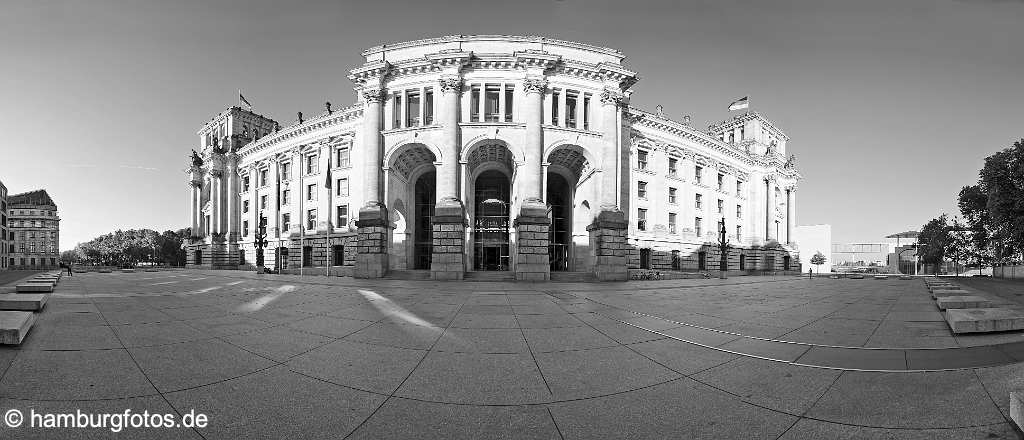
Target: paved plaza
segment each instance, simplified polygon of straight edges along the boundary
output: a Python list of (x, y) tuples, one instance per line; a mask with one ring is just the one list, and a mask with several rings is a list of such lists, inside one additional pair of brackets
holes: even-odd
[[(63, 279), (21, 346), (0, 348), (0, 411), (119, 413), (203, 413), (210, 419), (207, 428), (126, 429), (116, 434), (107, 429), (12, 429), (0, 423), (0, 438), (352, 438), (582, 439), (603, 438), (780, 439), (966, 439), (1019, 438), (1009, 419), (1008, 392), (1024, 387), (1024, 332), (954, 336), (921, 280), (760, 277), (591, 284), (398, 281), (264, 275), (233, 271), (171, 271), (103, 274), (85, 273)], [(1009, 289), (995, 280), (969, 280), (964, 288), (1001, 306), (1019, 309), (1020, 286)]]

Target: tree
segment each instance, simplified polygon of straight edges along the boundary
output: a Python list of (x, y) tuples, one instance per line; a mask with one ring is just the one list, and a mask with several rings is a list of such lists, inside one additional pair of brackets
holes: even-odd
[(945, 244), (946, 247), (944, 253), (952, 257), (955, 266), (956, 275), (959, 276), (959, 263), (963, 260), (969, 252), (972, 246), (970, 237), (967, 227), (956, 218), (954, 218), (953, 223), (948, 228), (949, 238)]
[(177, 231), (166, 231), (162, 234), (148, 229), (139, 230), (120, 230), (94, 238), (88, 242), (78, 244), (74, 250), (74, 254), (77, 260), (95, 264), (125, 266), (133, 266), (140, 262), (163, 263), (178, 265), (184, 265), (185, 252), (182, 246), (183, 239), (188, 236), (189, 230), (185, 229)]
[(986, 158), (984, 167), (980, 172), (979, 186), (987, 197), (986, 210), (990, 218), (992, 240), (996, 244), (995, 255), (1003, 261), (1024, 250), (1024, 138), (1012, 146)]
[(810, 263), (818, 267), (818, 271), (820, 274), (820, 265), (825, 264), (827, 260), (825, 256), (819, 251), (817, 251), (810, 260)]
[(918, 237), (919, 251), (922, 261), (926, 264), (930, 264), (934, 265), (934, 273), (938, 274), (939, 268), (944, 260), (950, 238), (949, 233), (949, 228), (946, 214), (942, 214), (937, 218), (931, 220), (923, 226)]
[(989, 243), (990, 243), (991, 217), (987, 211), (988, 197), (979, 184), (963, 187), (958, 196), (958, 206), (964, 218), (969, 236), (969, 245), (965, 259), (969, 258), (974, 260), (980, 269), (991, 260), (992, 254)]

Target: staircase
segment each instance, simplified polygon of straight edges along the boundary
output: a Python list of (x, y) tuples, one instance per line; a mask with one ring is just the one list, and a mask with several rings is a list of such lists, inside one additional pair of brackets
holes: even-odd
[(562, 282), (592, 282), (597, 280), (593, 273), (589, 272), (575, 271), (554, 271), (550, 273), (551, 281)]
[(389, 270), (384, 279), (405, 280), (430, 280), (430, 270)]
[(514, 281), (515, 277), (513, 271), (466, 271), (464, 277), (465, 281), (478, 282), (493, 282)]

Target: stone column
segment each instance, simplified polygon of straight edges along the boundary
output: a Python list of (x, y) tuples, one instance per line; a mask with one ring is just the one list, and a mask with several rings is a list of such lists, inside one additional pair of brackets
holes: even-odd
[(795, 193), (796, 187), (791, 187), (786, 190), (787, 200), (786, 207), (787, 205), (786, 226), (786, 242), (791, 244), (794, 243), (792, 235), (793, 228), (795, 227), (795, 203), (796, 195)]
[(236, 269), (239, 263), (238, 254), (239, 247), (238, 242), (240, 238), (239, 235), (240, 222), (239, 217), (240, 212), (239, 203), (237, 166), (238, 156), (234, 153), (229, 153), (226, 157), (225, 165), (226, 179), (226, 188), (224, 192), (225, 202), (225, 235), (226, 247), (223, 264), (227, 267)]
[(772, 196), (771, 179), (767, 177), (764, 179), (765, 189), (765, 222), (764, 227), (765, 235), (764, 235), (766, 243), (772, 239), (773, 235), (771, 221), (773, 209), (772, 204)]
[(547, 87), (547, 81), (542, 77), (532, 77), (524, 80), (523, 84), (525, 95), (524, 109), (525, 137), (525, 163), (517, 170), (518, 194), (522, 201), (519, 214), (514, 223), (516, 230), (516, 256), (514, 270), (516, 280), (541, 281), (550, 279), (550, 270), (548, 250), (550, 221), (547, 208), (543, 201), (542, 187), (543, 121), (542, 103)]
[(628, 252), (626, 215), (620, 209), (617, 201), (618, 195), (617, 159), (620, 155), (619, 106), (623, 103), (624, 95), (617, 89), (605, 89), (601, 95), (601, 128), (603, 143), (600, 183), (600, 209), (594, 221), (587, 227), (590, 237), (590, 247), (594, 253), (593, 273), (600, 280), (626, 280), (628, 276), (626, 256)]
[(202, 176), (202, 171), (197, 166), (190, 169), (191, 205), (191, 236), (201, 236), (201, 214)]
[(437, 199), (432, 227), (431, 278), (437, 280), (462, 280), (465, 272), (465, 234), (466, 224), (464, 206), (460, 199), (458, 185), (461, 148), (458, 123), (460, 114), (459, 103), (462, 81), (460, 77), (452, 75), (442, 77), (439, 82), (441, 105), (440, 114), (436, 115), (436, 119), (442, 126), (442, 157), (437, 159), (441, 162), (436, 175)]
[[(281, 236), (278, 230), (281, 212), (280, 207), (280, 203), (281, 189), (280, 184), (281, 180), (280, 175), (280, 160), (276, 157), (269, 160), (270, 176), (274, 179), (270, 187), (272, 192), (268, 208), (269, 212), (264, 214), (267, 218), (267, 239), (278, 238)], [(265, 248), (265, 256), (273, 254), (267, 253)], [(258, 218), (256, 222), (256, 228), (259, 224)]]
[(388, 252), (389, 220), (386, 206), (381, 200), (381, 127), (382, 119), (381, 104), (384, 98), (383, 92), (378, 88), (367, 88), (362, 91), (364, 103), (363, 125), (362, 130), (363, 146), (364, 198), (366, 202), (359, 212), (359, 219), (356, 223), (358, 230), (357, 258), (354, 274), (356, 278), (379, 278), (385, 276), (388, 269)]

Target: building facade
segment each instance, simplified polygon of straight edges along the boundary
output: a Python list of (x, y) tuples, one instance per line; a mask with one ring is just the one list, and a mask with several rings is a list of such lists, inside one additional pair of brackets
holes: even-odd
[(9, 233), (8, 220), (7, 197), (7, 187), (0, 181), (0, 270), (7, 270), (11, 262), (9, 258), (10, 249), (12, 245), (11, 242), (12, 238)]
[(357, 93), (356, 104), (305, 118), (301, 115), (285, 127), (269, 118), (238, 107), (229, 108), (201, 127), (189, 170), (192, 237), (187, 248), (189, 265), (218, 268), (246, 267), (255, 261), (254, 236), (264, 218), (267, 230), (266, 266), (283, 270), (340, 265), (339, 273), (376, 278), (398, 270), (429, 270), (433, 279), (462, 279), (468, 271), (508, 271), (520, 280), (546, 280), (552, 271), (590, 272), (600, 279), (625, 279), (629, 268), (696, 270), (719, 269), (718, 244), (722, 228), (731, 247), (729, 270), (781, 270), (797, 266), (792, 242), (798, 174), (793, 159), (786, 160), (786, 135), (760, 113), (748, 112), (703, 129), (628, 105), (638, 75), (623, 65), (624, 55), (613, 49), (540, 37), (488, 36), (452, 36), (373, 47), (363, 52), (365, 63), (349, 72)]
[(8, 257), (9, 267), (20, 269), (50, 269), (59, 267), (59, 219), (57, 207), (45, 190), (36, 190), (29, 192), (12, 195), (8, 197), (9, 227), (9, 234), (13, 235), (13, 247)]

